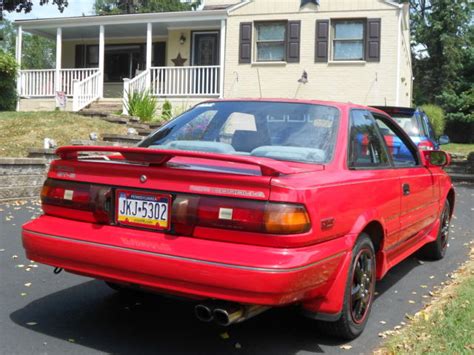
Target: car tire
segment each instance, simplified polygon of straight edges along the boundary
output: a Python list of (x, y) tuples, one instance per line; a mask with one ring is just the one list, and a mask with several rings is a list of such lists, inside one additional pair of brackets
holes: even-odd
[(351, 266), (350, 266), (345, 289), (343, 308), (339, 320), (332, 322), (320, 322), (320, 329), (322, 329), (329, 335), (339, 338), (349, 340), (355, 339), (363, 332), (369, 316), (375, 292), (376, 272), (376, 258), (373, 244), (370, 238), (366, 233), (362, 233), (359, 237), (353, 249)]
[(441, 260), (445, 256), (448, 245), (449, 239), (450, 218), (451, 214), (451, 207), (449, 201), (446, 200), (441, 214), (439, 218), (440, 223), (436, 240), (427, 244), (420, 249), (418, 255), (422, 258), (430, 260)]

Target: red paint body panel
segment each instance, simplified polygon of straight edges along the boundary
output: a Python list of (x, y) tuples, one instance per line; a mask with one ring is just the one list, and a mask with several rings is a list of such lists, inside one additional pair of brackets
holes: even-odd
[(350, 253), (350, 246), (341, 238), (317, 246), (293, 249), (271, 248), (205, 240), (188, 237), (171, 237), (163, 233), (141, 231), (113, 226), (98, 225), (48, 216), (43, 216), (25, 225), (23, 231), (23, 242), (28, 258), (52, 265), (62, 267), (70, 271), (120, 282), (137, 283), (158, 289), (169, 289), (173, 291), (203, 297), (222, 298), (239, 302), (277, 305), (285, 304), (304, 299), (307, 294), (314, 295), (314, 290), (330, 281), (345, 255)]
[[(290, 102), (333, 105), (341, 112), (334, 158), (324, 165), (277, 161), (272, 159), (216, 154), (157, 150), (142, 148), (64, 147), (57, 152), (64, 158), (52, 162), (48, 178), (168, 194), (183, 194), (228, 197), (304, 205), (312, 227), (308, 232), (292, 235), (275, 235), (197, 226), (191, 236), (173, 235), (165, 232), (145, 230), (95, 223), (93, 212), (79, 211), (48, 205), (44, 206), (45, 215), (23, 226), (23, 242), (28, 258), (77, 273), (116, 282), (136, 284), (149, 289), (201, 298), (213, 298), (252, 304), (281, 305), (300, 303), (307, 310), (317, 313), (338, 314), (342, 308), (344, 291), (354, 243), (359, 235), (369, 223), (377, 223), (384, 231), (377, 257), (377, 277), (381, 278), (393, 266), (436, 237), (439, 213), (452, 186), (450, 179), (442, 169), (434, 167), (392, 168), (373, 170), (350, 170), (347, 165), (347, 142), (349, 138), (349, 113), (352, 108), (369, 109), (358, 105), (297, 100), (274, 100), (280, 102)], [(77, 160), (78, 151), (97, 151), (119, 153), (108, 160)], [(403, 184), (410, 184), (411, 195), (403, 196)], [(146, 181), (140, 182), (140, 175), (146, 175)], [(371, 109), (379, 114), (386, 116), (383, 112)]]

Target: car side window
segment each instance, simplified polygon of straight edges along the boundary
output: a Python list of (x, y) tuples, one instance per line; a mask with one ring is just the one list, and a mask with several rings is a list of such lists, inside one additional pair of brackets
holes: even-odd
[(430, 138), (434, 140), (435, 138), (435, 134), (431, 124), (428, 117), (424, 112), (422, 116), (422, 117), (424, 125), (425, 125), (425, 129), (427, 133), (427, 134)]
[(401, 133), (401, 129), (397, 128), (394, 123), (392, 123), (387, 119), (381, 116), (373, 115), (383, 137), (389, 153), (395, 167), (410, 167), (418, 165), (418, 158), (412, 144), (408, 142), (406, 137)]
[(387, 152), (377, 128), (375, 121), (371, 113), (365, 110), (351, 110), (351, 124), (349, 141), (349, 168), (377, 168), (390, 167), (390, 163)]

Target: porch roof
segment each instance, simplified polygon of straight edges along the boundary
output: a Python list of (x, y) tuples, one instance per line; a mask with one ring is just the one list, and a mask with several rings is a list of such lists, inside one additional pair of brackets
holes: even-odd
[(23, 31), (49, 38), (55, 38), (57, 28), (62, 28), (62, 36), (64, 40), (73, 39), (86, 39), (98, 38), (98, 26), (104, 25), (106, 36), (112, 38), (143, 36), (146, 32), (147, 23), (151, 23), (153, 27), (153, 36), (166, 36), (168, 32), (168, 28), (195, 28), (200, 29), (205, 28), (209, 29), (214, 28), (219, 28), (221, 20), (226, 19), (228, 14), (227, 10), (202, 10), (200, 11), (164, 12), (156, 13), (130, 14), (99, 16), (86, 16), (55, 18), (50, 18), (30, 20), (15, 20), (15, 26), (22, 26)]

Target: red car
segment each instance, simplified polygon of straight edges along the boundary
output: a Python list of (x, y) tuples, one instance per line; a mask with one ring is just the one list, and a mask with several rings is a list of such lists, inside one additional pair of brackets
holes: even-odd
[[(154, 132), (136, 147), (62, 147), (57, 150), (58, 160), (53, 161), (41, 194), (44, 215), (23, 226), (23, 244), (29, 259), (71, 272), (104, 280), (115, 288), (138, 288), (155, 292), (185, 296), (196, 300), (196, 315), (202, 320), (227, 325), (247, 319), (269, 308), (297, 304), (306, 315), (327, 324), (326, 329), (336, 336), (350, 339), (360, 335), (366, 323), (374, 297), (375, 283), (392, 267), (419, 249), (427, 258), (440, 259), (445, 255), (455, 196), (450, 178), (442, 169), (450, 160), (443, 151), (419, 151), (404, 131), (385, 113), (376, 109), (351, 104), (315, 101), (257, 100), (211, 101), (199, 104)], [(399, 146), (387, 144), (395, 135), (401, 141)]]

